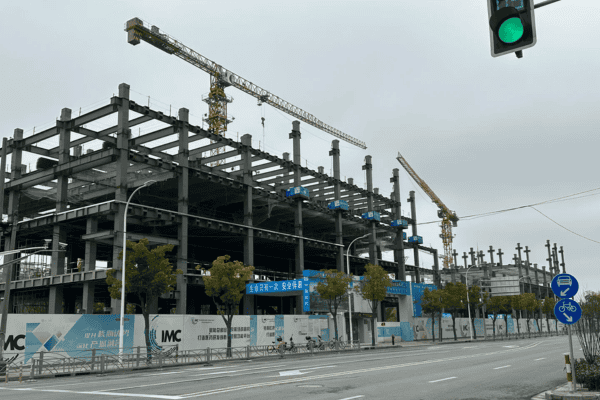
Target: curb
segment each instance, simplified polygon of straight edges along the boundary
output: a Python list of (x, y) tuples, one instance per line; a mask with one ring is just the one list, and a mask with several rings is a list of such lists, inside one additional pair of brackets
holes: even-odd
[(551, 390), (545, 391), (531, 398), (531, 400), (579, 400), (584, 399), (595, 400), (600, 399), (600, 392), (595, 392), (597, 391), (590, 392), (585, 389), (579, 388), (577, 392), (569, 393), (569, 383), (563, 384)]

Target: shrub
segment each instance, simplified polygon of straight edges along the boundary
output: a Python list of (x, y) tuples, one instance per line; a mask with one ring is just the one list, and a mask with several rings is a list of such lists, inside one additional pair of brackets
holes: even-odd
[(575, 359), (575, 366), (576, 378), (577, 382), (581, 384), (590, 390), (600, 390), (600, 356), (596, 356), (595, 361), (593, 364), (588, 363), (584, 358), (578, 359), (580, 360)]

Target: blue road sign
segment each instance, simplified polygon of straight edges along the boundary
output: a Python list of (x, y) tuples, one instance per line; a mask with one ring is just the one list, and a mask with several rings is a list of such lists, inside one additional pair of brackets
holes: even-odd
[(554, 313), (557, 319), (564, 324), (573, 324), (578, 321), (581, 317), (582, 311), (579, 305), (576, 301), (568, 299), (562, 299), (555, 304)]
[(571, 274), (559, 274), (554, 277), (551, 283), (551, 287), (555, 295), (561, 298), (569, 298), (574, 297), (577, 292), (579, 287), (578, 282)]

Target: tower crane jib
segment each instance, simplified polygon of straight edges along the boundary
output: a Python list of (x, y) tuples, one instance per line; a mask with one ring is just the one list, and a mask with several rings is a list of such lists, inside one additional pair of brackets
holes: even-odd
[(125, 23), (125, 29), (128, 33), (128, 43), (135, 45), (139, 44), (142, 40), (170, 54), (174, 54), (181, 59), (203, 70), (211, 75), (211, 92), (214, 109), (209, 102), (209, 114), (208, 121), (215, 134), (219, 129), (226, 130), (228, 122), (226, 114), (226, 103), (231, 101), (220, 91), (226, 87), (232, 86), (256, 98), (262, 103), (266, 103), (308, 124), (324, 131), (338, 138), (366, 150), (365, 143), (326, 124), (309, 113), (295, 106), (253, 83), (230, 71), (186, 46), (176, 39), (160, 31), (158, 27), (152, 26), (138, 18), (133, 18)]

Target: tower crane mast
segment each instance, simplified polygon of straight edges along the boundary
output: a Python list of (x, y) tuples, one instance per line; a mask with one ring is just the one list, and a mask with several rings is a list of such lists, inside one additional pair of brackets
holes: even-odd
[[(227, 117), (227, 104), (233, 100), (226, 95), (224, 89), (230, 85), (258, 99), (258, 104), (266, 103), (306, 123), (324, 131), (338, 138), (366, 150), (365, 143), (342, 132), (324, 123), (309, 113), (297, 107), (253, 83), (226, 69), (186, 46), (176, 39), (160, 31), (158, 27), (152, 26), (138, 18), (134, 18), (126, 22), (125, 29), (128, 33), (128, 44), (137, 45), (142, 40), (167, 53), (172, 54), (210, 74), (211, 78), (211, 88), (209, 94), (203, 100), (209, 104), (209, 112), (207, 121), (212, 132), (221, 135), (227, 130), (227, 125), (230, 121)], [(220, 149), (216, 149), (212, 151), (218, 154)]]
[(442, 219), (442, 232), (440, 236), (442, 239), (444, 248), (443, 265), (444, 268), (448, 268), (452, 262), (452, 244), (453, 240), (452, 227), (456, 227), (459, 219), (455, 212), (451, 211), (431, 189), (418, 175), (399, 152), (397, 159), (404, 168), (413, 179), (438, 207), (438, 217)]

